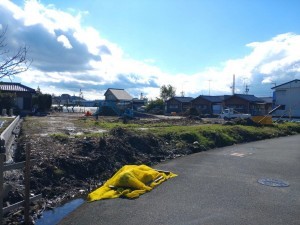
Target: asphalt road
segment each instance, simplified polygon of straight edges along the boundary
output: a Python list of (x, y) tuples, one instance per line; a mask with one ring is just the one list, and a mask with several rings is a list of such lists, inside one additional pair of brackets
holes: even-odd
[[(274, 139), (216, 149), (179, 158), (156, 166), (158, 168), (178, 173), (178, 177), (168, 180), (150, 192), (143, 195), (139, 198), (134, 200), (121, 199), (105, 200), (84, 204), (61, 221), (59, 225), (101, 225), (187, 225), (191, 224), (200, 225), (278, 225), (300, 225), (300, 135)], [(289, 183), (289, 187), (274, 187), (263, 185), (257, 182), (261, 178), (269, 178), (282, 180)]]

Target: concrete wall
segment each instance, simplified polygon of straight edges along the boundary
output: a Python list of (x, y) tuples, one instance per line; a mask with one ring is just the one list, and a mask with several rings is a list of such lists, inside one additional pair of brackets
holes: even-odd
[(3, 131), (0, 137), (1, 140), (4, 140), (4, 146), (6, 150), (9, 144), (9, 141), (11, 137), (13, 131), (18, 123), (20, 119), (19, 115), (18, 117), (16, 117), (12, 123)]

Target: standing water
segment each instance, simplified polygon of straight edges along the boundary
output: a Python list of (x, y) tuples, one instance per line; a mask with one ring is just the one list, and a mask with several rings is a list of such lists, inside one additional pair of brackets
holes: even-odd
[(60, 207), (58, 207), (52, 210), (50, 210), (43, 212), (42, 217), (36, 221), (35, 225), (55, 225), (67, 215), (78, 207), (85, 202), (84, 201), (83, 199), (76, 199), (69, 202)]

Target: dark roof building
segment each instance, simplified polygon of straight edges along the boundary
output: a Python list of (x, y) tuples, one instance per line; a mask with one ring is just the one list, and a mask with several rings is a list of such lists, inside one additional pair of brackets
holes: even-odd
[(166, 113), (180, 113), (184, 112), (189, 108), (191, 107), (191, 103), (193, 99), (192, 97), (172, 97), (166, 101)]
[(11, 93), (15, 94), (15, 107), (22, 112), (31, 112), (32, 108), (32, 96), (37, 93), (36, 92), (35, 90), (31, 88), (26, 86), (19, 83), (7, 82), (0, 82), (0, 92), (3, 93)]
[[(179, 102), (186, 103), (190, 102), (194, 99), (191, 97), (178, 97), (174, 96), (176, 97), (170, 98), (173, 99)], [(168, 102), (170, 100), (169, 98)]]
[(192, 106), (197, 110), (199, 114), (217, 114), (221, 113), (222, 109), (222, 103), (224, 100), (224, 96), (212, 96), (200, 95), (192, 101)]
[(253, 95), (241, 94), (235, 94), (233, 95), (226, 95), (224, 96), (225, 100), (227, 100), (231, 98), (239, 98), (252, 103), (262, 103), (263, 101), (263, 100)]
[(35, 90), (31, 88), (26, 86), (19, 83), (7, 82), (0, 82), (0, 91), (5, 92), (15, 92), (13, 93), (20, 92), (26, 92), (35, 94), (36, 92)]
[(212, 103), (222, 103), (220, 102), (224, 101), (224, 96), (209, 96), (201, 95), (196, 98), (202, 98)]

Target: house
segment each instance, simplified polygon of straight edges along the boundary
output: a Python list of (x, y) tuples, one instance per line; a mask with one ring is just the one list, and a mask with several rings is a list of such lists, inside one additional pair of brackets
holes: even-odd
[(281, 105), (280, 109), (274, 112), (272, 115), (277, 116), (284, 117), (288, 117), (299, 118), (300, 116), (300, 82), (299, 78), (276, 86), (272, 88), (273, 90), (273, 101), (274, 107)]
[(74, 95), (72, 96), (68, 94), (63, 94), (60, 96), (52, 96), (52, 104), (55, 105), (82, 105), (80, 104), (86, 100), (82, 98)]
[(10, 93), (15, 94), (15, 106), (20, 110), (23, 112), (31, 112), (32, 110), (32, 98), (36, 93), (36, 91), (35, 90), (20, 83), (6, 82), (0, 82), (0, 92), (3, 93)]
[(134, 98), (132, 100), (132, 106), (134, 110), (137, 110), (141, 108), (142, 107), (143, 107), (147, 104), (148, 100), (147, 98), (142, 99)]
[(226, 95), (224, 96), (223, 107), (228, 108), (232, 108), (236, 111), (242, 113), (248, 113), (252, 115), (264, 115), (266, 114), (265, 109), (265, 105), (266, 103), (261, 99), (253, 95), (241, 94), (236, 94), (232, 95)]
[(265, 104), (265, 111), (266, 113), (264, 114), (268, 114), (273, 108), (273, 97), (259, 97)]
[(196, 98), (192, 100), (192, 107), (193, 107), (201, 114), (220, 114), (222, 111), (222, 107), (224, 99), (224, 96), (207, 96), (201, 95)]
[(105, 99), (105, 101), (111, 101), (117, 103), (127, 102), (131, 102), (133, 98), (132, 97), (132, 96), (123, 89), (120, 89), (110, 88), (104, 93)]
[(191, 108), (192, 104), (191, 101), (194, 99), (191, 97), (172, 97), (166, 101), (166, 106), (165, 104), (166, 109), (165, 112), (168, 113), (180, 113), (184, 112), (188, 109)]

